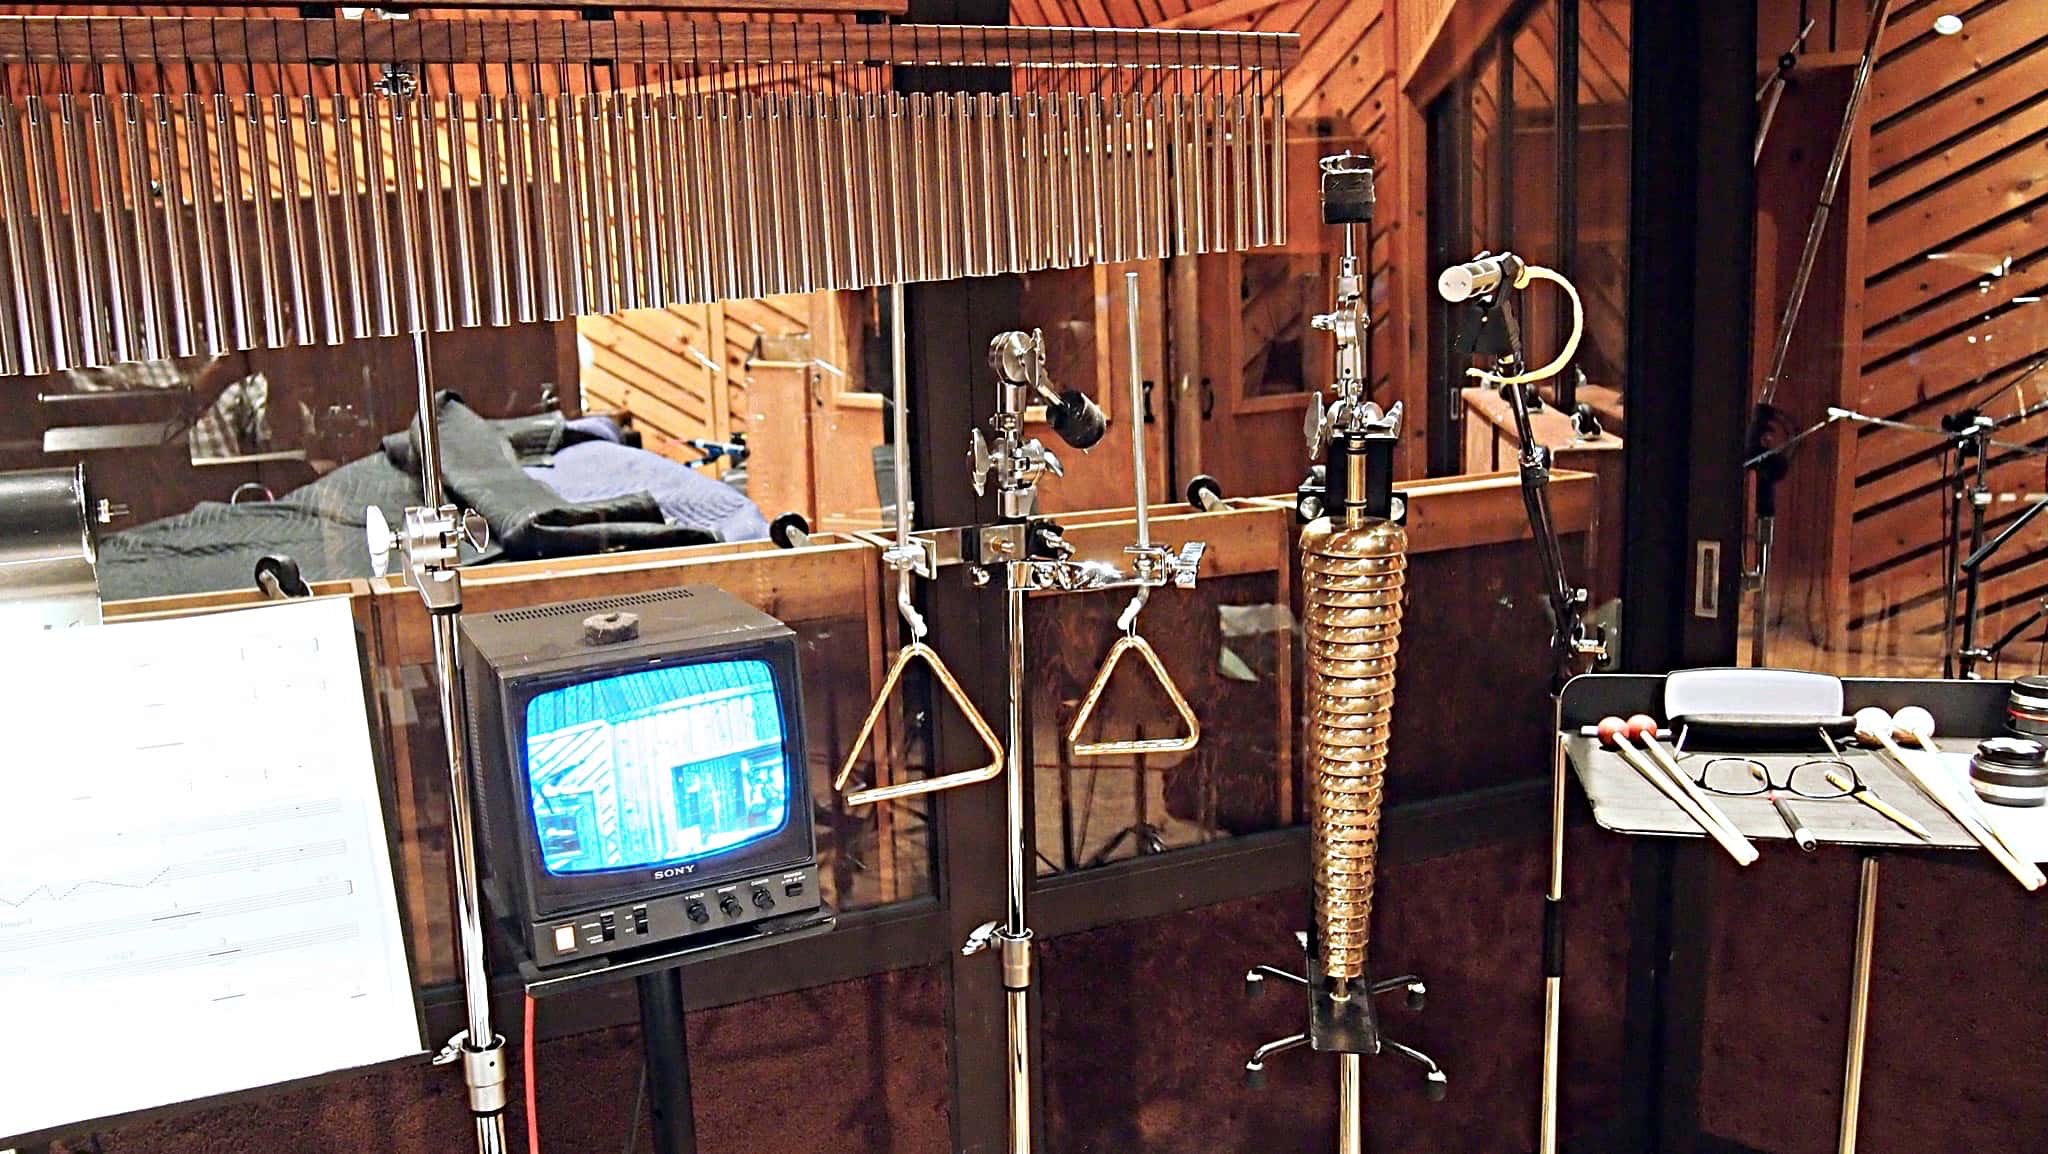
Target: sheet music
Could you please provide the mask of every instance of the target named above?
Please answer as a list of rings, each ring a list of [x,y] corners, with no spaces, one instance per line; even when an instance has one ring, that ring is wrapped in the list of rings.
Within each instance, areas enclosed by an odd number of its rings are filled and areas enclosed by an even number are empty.
[[[423,1048],[375,776],[356,640],[347,599],[331,597],[186,618],[25,635],[10,639],[0,682],[9,742],[0,773],[8,829],[0,861],[0,1138],[402,1057]]]

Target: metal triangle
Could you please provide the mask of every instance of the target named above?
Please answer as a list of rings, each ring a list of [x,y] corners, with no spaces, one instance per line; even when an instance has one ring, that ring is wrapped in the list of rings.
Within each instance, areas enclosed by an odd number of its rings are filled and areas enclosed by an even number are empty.
[[[1192,709],[1169,675],[1152,647],[1138,634],[1126,634],[1115,643],[1097,673],[1070,728],[1067,736],[1073,755],[1083,757],[1138,753],[1181,752],[1193,749],[1200,740],[1200,725]],[[1184,736],[1121,741],[1085,743],[1079,737],[1096,708],[1112,674],[1125,655],[1134,651],[1141,656],[1186,726]]]
[[[920,640],[903,647],[892,664],[879,691],[834,782],[834,788],[844,793],[848,804],[855,806],[937,792],[990,780],[1001,774],[1006,754],[1002,745],[936,652]],[[991,757],[983,766],[917,780],[846,791],[854,767],[870,740],[877,723],[902,676],[912,660],[922,660],[950,699],[957,705]]]

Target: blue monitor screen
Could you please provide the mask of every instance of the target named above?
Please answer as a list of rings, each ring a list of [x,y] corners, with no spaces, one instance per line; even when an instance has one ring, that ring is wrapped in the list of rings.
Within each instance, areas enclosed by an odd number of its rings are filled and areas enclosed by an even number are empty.
[[[770,665],[760,660],[730,660],[637,671],[546,691],[529,700],[526,710],[526,760],[533,820],[546,870],[557,876],[688,862],[757,841],[781,830],[788,816],[788,777],[784,753],[784,721]]]

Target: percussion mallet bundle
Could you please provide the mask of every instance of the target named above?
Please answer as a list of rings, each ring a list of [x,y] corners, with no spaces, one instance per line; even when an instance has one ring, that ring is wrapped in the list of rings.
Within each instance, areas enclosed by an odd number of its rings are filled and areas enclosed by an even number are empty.
[[[1902,709],[1897,717],[1875,706],[1860,710],[1855,714],[1857,738],[1880,748],[1908,780],[1945,811],[2011,874],[2028,891],[2039,890],[2048,880],[2035,864],[2021,860],[1976,811],[1973,802],[1961,795],[1939,763],[1940,753],[1932,743],[1933,719],[1925,710],[1915,706]],[[1909,758],[1899,741],[1910,741],[1932,761]]]

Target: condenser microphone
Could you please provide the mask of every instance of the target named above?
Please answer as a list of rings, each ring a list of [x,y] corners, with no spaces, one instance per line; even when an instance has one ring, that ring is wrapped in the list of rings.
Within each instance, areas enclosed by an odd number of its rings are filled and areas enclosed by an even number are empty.
[[[1439,294],[1449,303],[1460,303],[1472,297],[1492,293],[1504,282],[1511,284],[1519,274],[1523,263],[1509,252],[1491,256],[1483,255],[1470,262],[1445,269],[1439,276],[1437,284]]]

